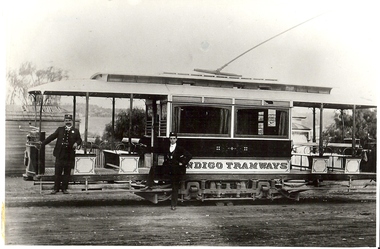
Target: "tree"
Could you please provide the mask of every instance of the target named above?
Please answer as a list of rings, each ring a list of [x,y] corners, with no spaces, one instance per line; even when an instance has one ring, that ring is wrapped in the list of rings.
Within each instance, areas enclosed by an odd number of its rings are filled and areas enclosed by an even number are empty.
[[[355,131],[355,138],[359,138],[362,145],[363,145],[372,140],[377,140],[377,109],[360,109],[355,111],[355,120],[356,124]],[[353,122],[352,113],[348,114],[344,113],[342,118],[342,113],[335,113],[334,119],[335,123],[331,124],[323,133],[324,140],[331,142],[341,142],[345,138],[352,138],[352,132]]]
[[[30,62],[24,62],[18,70],[12,69],[8,71],[6,76],[8,83],[7,96],[6,103],[12,105],[19,103],[22,105],[29,105],[35,101],[31,98],[28,93],[28,88],[39,85],[44,84],[49,82],[58,81],[69,78],[67,72],[61,69],[51,66],[45,69],[41,69],[37,70],[35,66]],[[56,104],[60,101],[60,96],[49,96],[44,99],[44,104]],[[41,101],[38,98],[37,101]]]
[[[112,141],[112,138],[114,138],[114,141],[121,141],[125,137],[138,138],[143,136],[145,132],[144,128],[145,126],[145,110],[140,108],[132,108],[132,121],[131,134],[129,134],[130,118],[129,109],[120,111],[116,116],[115,119],[114,137],[112,137],[112,122],[107,124],[103,135],[103,141]]]

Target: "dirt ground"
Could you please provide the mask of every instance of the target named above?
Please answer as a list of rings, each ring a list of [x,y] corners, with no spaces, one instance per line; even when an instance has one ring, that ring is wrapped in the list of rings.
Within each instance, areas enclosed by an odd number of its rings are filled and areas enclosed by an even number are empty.
[[[73,192],[68,195],[50,195],[48,190],[40,194],[38,186],[33,186],[33,182],[25,181],[21,178],[5,178],[5,216],[4,245],[115,245],[138,246],[244,246],[297,247],[376,247],[376,185],[363,188],[363,182],[358,182],[353,191],[311,191],[303,193],[299,202],[289,200],[230,202],[187,202],[180,205],[176,211],[170,210],[170,201],[153,204],[130,193],[93,191],[89,193],[81,192]]]

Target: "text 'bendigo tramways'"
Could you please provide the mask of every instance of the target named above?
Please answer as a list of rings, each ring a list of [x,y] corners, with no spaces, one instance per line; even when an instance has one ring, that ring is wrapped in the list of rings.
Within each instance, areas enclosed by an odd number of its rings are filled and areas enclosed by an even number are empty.
[[[196,173],[202,172],[207,173],[212,172],[214,173],[230,171],[241,172],[258,172],[262,173],[283,172],[290,172],[290,160],[229,160],[207,159],[193,159],[188,163],[187,168],[187,172],[198,172]]]

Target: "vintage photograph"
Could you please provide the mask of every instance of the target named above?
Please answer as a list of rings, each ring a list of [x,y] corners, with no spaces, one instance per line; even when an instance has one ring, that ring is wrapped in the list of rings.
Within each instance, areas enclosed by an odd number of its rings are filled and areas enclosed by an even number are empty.
[[[268,247],[352,247],[379,248],[379,220],[377,213],[377,140],[378,62],[379,50],[377,1],[224,0],[6,0],[1,3],[4,32],[4,122],[3,137],[2,244],[6,246],[135,246]]]

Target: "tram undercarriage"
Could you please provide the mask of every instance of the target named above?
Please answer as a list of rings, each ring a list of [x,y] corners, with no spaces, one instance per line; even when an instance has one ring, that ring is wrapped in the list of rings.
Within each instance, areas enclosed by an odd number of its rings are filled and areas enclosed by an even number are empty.
[[[183,202],[194,201],[225,201],[260,200],[264,199],[271,200],[285,198],[298,201],[302,192],[313,190],[343,190],[348,191],[352,190],[352,182],[356,180],[366,180],[360,188],[364,188],[370,185],[376,185],[376,174],[370,173],[355,175],[344,175],[340,174],[318,175],[297,172],[284,175],[273,175],[263,174],[234,176],[228,175],[187,175],[186,179],[181,182],[179,193],[179,200]],[[151,190],[145,190],[144,185],[148,174],[132,174],[128,175],[112,174],[106,174],[100,171],[98,175],[72,175],[69,187],[70,192],[74,193],[83,192],[112,192],[119,191],[133,193],[151,202],[155,203],[170,200],[171,194],[171,185],[167,177],[160,178],[155,180],[156,183]],[[40,191],[51,189],[53,185],[54,175],[38,175],[34,177],[34,184],[40,186]]]

